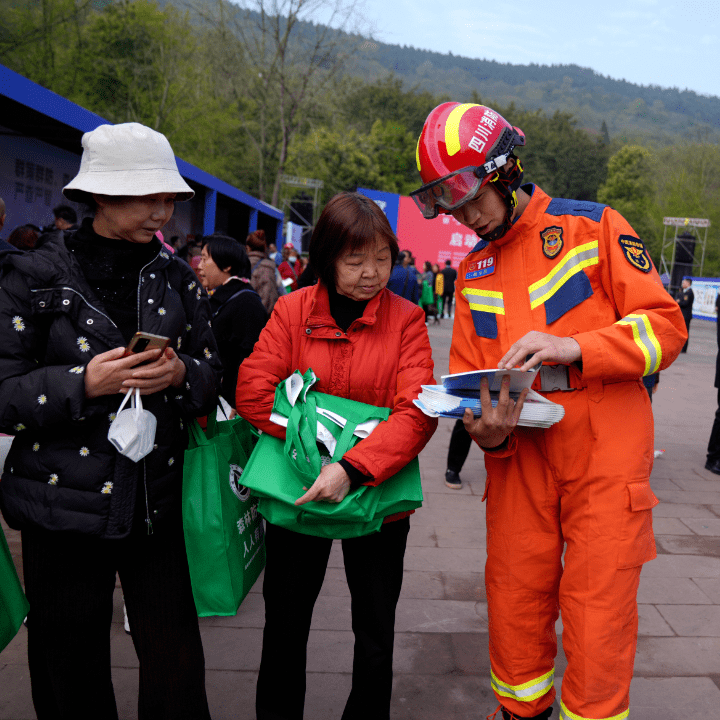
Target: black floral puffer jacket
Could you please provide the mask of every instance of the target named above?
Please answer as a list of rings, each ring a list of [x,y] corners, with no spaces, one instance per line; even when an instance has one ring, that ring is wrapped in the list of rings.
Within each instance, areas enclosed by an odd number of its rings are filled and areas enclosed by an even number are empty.
[[[207,295],[189,266],[160,247],[157,256],[141,270],[138,279],[138,329],[171,338],[171,345],[187,368],[184,386],[141,397],[145,408],[158,418],[154,450],[137,464],[119,454],[107,439],[108,429],[123,398],[122,394],[85,399],[84,370],[91,357],[127,343],[88,285],[76,259],[66,246],[64,234],[57,232],[32,253],[0,255],[0,431],[15,436],[0,484],[0,507],[8,524],[15,529],[30,527],[87,534],[101,538],[127,537],[134,522],[153,523],[180,511],[183,456],[187,443],[187,423],[194,417],[207,414],[215,405],[221,368],[210,323],[210,310]]]

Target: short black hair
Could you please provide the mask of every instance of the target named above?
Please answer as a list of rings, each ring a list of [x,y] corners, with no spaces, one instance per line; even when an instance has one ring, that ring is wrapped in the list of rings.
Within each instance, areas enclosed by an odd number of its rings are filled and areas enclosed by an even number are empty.
[[[29,225],[23,225],[13,230],[8,239],[8,243],[18,249],[23,250],[33,250],[36,244],[40,233]]]
[[[309,246],[309,264],[320,280],[328,287],[335,287],[335,262],[346,252],[366,247],[380,236],[388,242],[393,266],[398,255],[398,240],[393,231],[385,214],[374,201],[359,193],[343,192],[332,197],[323,210],[314,229]]]
[[[77,224],[77,214],[75,210],[71,207],[67,205],[60,205],[52,209],[53,213],[56,219],[62,219],[73,224]]]
[[[229,267],[229,271],[231,275],[250,279],[250,262],[244,247],[240,242],[231,237],[220,234],[213,234],[204,237],[204,246],[210,256],[218,267],[222,270]]]

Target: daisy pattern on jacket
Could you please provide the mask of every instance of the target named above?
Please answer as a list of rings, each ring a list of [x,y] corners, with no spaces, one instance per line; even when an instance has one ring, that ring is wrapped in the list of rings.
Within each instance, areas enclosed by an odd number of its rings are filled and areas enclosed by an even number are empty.
[[[56,473],[52,473],[48,482],[48,484],[55,485],[59,484],[58,483],[59,477]]]
[[[112,423],[117,417],[117,413],[115,412],[111,412],[108,416],[109,421]]]
[[[82,352],[87,352],[91,349],[87,338],[80,336],[76,341],[78,346]]]
[[[38,396],[37,400],[38,404],[43,405],[47,403],[47,396],[44,394],[42,394]]]
[[[164,307],[159,307],[157,313],[162,316],[166,315],[166,311]]]
[[[205,347],[203,352],[205,356],[208,360],[212,358],[213,355],[207,347]]]
[[[24,331],[25,327],[24,320],[21,316],[17,315],[12,318],[13,327],[16,331],[20,332]]]
[[[40,447],[40,444],[37,442],[35,442],[32,447],[32,450],[35,452],[39,451]]]
[[[75,366],[69,370],[70,373],[77,374],[82,374],[84,371],[84,366]]]
[[[107,481],[109,482],[105,482],[101,491],[102,494],[111,494],[113,486],[113,482]]]
[[[85,446],[84,446],[80,448],[79,453],[81,457],[88,457],[90,453],[89,448]]]

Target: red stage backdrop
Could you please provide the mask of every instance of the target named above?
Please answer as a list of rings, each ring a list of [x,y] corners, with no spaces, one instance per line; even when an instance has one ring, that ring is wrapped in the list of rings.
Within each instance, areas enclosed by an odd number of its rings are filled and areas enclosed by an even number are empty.
[[[426,220],[410,197],[401,196],[400,200],[396,233],[400,241],[400,249],[410,249],[416,260],[416,266],[420,271],[425,260],[443,267],[446,260],[450,259],[453,267],[457,268],[460,262],[479,241],[478,236],[456,221],[451,215],[443,214],[432,220]]]

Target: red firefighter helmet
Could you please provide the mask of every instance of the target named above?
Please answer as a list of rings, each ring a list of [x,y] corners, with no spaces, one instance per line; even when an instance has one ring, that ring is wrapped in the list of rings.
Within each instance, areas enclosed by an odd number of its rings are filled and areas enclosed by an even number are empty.
[[[419,139],[416,152],[417,165],[424,185],[411,194],[424,216],[429,219],[436,217],[438,213],[452,211],[475,197],[480,188],[491,180],[511,211],[516,203],[515,191],[519,188],[522,178],[522,168],[513,154],[514,147],[526,144],[523,131],[509,124],[503,117],[490,108],[482,105],[447,102],[438,106],[428,115]],[[509,172],[505,167],[511,157],[516,159]]]

